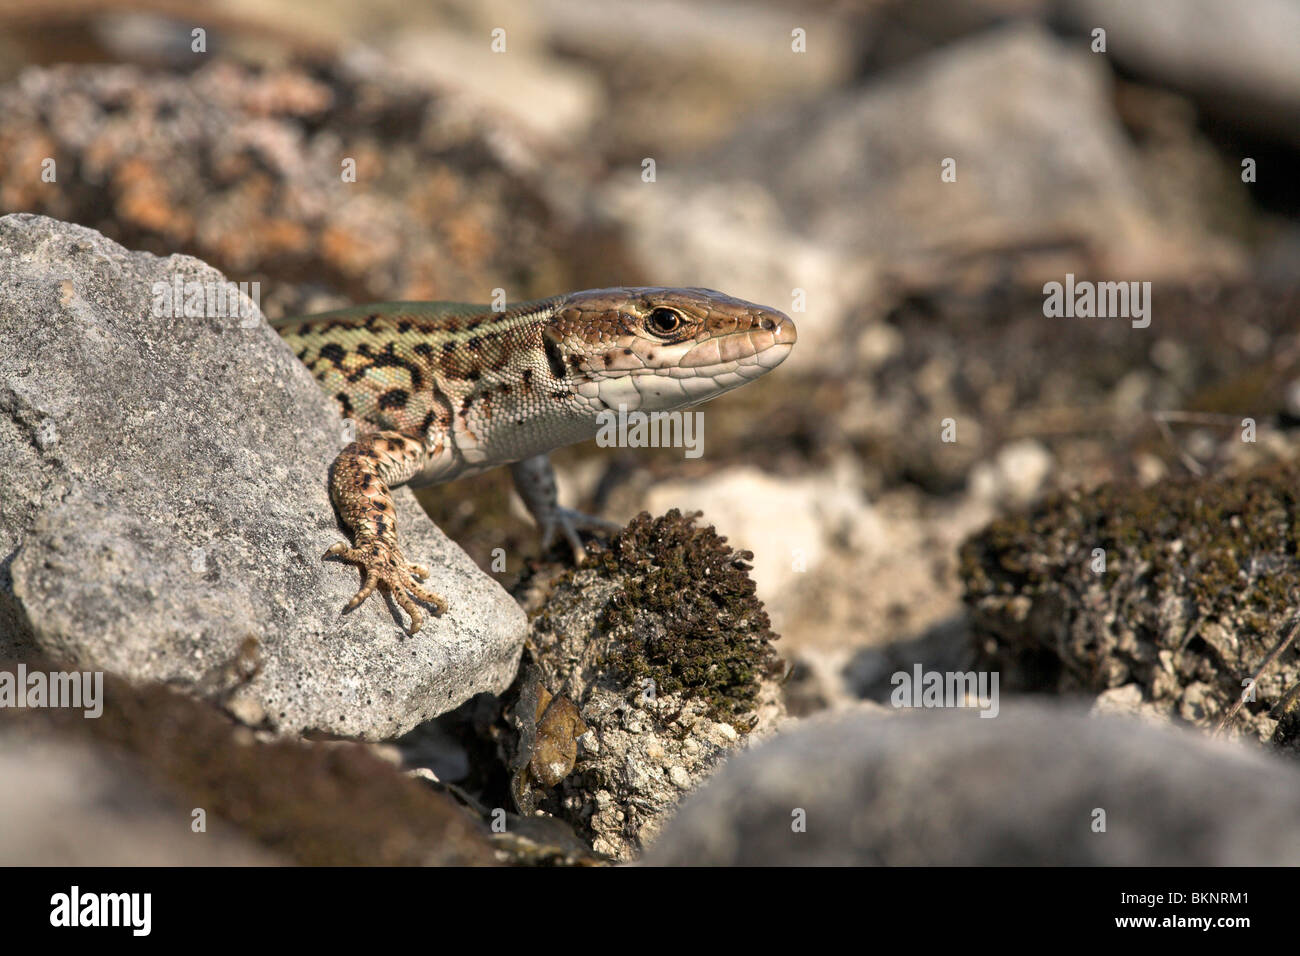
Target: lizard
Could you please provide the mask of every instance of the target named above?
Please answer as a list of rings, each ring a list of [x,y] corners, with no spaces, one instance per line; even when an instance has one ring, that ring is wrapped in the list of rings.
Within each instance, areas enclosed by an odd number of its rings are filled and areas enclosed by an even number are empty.
[[[424,619],[413,598],[446,613],[446,600],[423,585],[429,569],[406,561],[398,541],[392,489],[403,484],[423,488],[510,464],[516,489],[539,527],[543,551],[562,533],[580,562],[585,552],[577,530],[618,526],[559,506],[549,451],[597,436],[601,411],[671,411],[697,405],[772,370],[788,356],[798,338],[794,324],[784,313],[707,289],[646,287],[587,290],[497,308],[451,302],[388,302],[278,319],[272,325],[346,417],[357,422],[356,438],[336,456],[329,473],[330,498],[353,541],[334,544],[322,557],[359,565],[363,585],[343,609],[346,614],[377,590],[393,599],[410,618],[408,633],[417,633]]]

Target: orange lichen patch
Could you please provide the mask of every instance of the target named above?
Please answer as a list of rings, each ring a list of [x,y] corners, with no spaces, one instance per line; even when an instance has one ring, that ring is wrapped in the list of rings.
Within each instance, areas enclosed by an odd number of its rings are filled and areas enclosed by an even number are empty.
[[[37,191],[57,188],[56,184],[44,182],[41,177],[42,165],[47,158],[56,160],[56,174],[58,169],[55,142],[43,133],[31,136],[12,137],[0,137],[0,155],[7,157],[7,163],[13,170],[23,170],[26,175],[9,177],[7,181],[0,185],[0,204],[7,210],[34,208],[40,197]]]
[[[268,255],[291,253],[295,254],[305,252],[309,243],[309,234],[302,224],[281,218],[275,218],[264,221],[255,232],[255,240]]]
[[[464,200],[464,182],[451,171],[441,166],[435,166],[411,188],[410,202],[412,210],[416,216],[430,223],[438,222],[447,215],[447,210],[459,206]]]
[[[321,256],[342,273],[350,275],[361,275],[381,261],[383,257],[376,254],[374,246],[364,240],[353,230],[342,224],[328,226],[322,231],[318,245]]]
[[[240,99],[241,105],[251,113],[263,116],[283,115],[294,116],[308,116],[324,112],[334,105],[334,95],[328,86],[307,77],[297,71],[281,70],[262,75],[257,83],[246,88],[244,95]]]
[[[406,285],[402,287],[397,298],[403,300],[435,301],[447,298],[444,287],[438,282],[439,269],[436,257],[425,254],[413,261],[414,274]]]
[[[475,268],[496,253],[496,240],[487,224],[477,217],[464,216],[451,219],[445,223],[443,230],[449,249],[455,262],[466,269]]]
[[[230,183],[237,182],[254,174],[254,163],[253,158],[247,151],[230,151],[217,154],[212,159],[213,180],[220,183]]]
[[[5,207],[92,225],[128,247],[192,254],[225,271],[280,282],[290,312],[310,298],[304,280],[340,299],[473,298],[509,279],[512,299],[574,286],[569,262],[598,272],[592,261],[607,254],[604,243],[595,255],[571,256],[572,230],[536,189],[536,176],[504,165],[490,144],[497,122],[485,116],[468,119],[446,106],[447,95],[408,89],[390,90],[329,68],[249,68],[219,60],[185,76],[126,68],[81,67],[44,71],[31,91],[0,83],[0,199]],[[58,159],[58,184],[41,183],[39,162],[47,156]],[[340,181],[342,158],[357,160],[357,183]]]
[[[389,159],[384,150],[375,144],[366,143],[358,144],[348,152],[348,156],[356,161],[357,184],[349,184],[355,187],[367,183],[372,183],[376,181],[386,173]]]
[[[165,181],[150,161],[138,158],[128,159],[119,166],[114,177],[114,183],[119,192],[117,211],[122,218],[138,227],[155,231],[182,241],[188,239],[193,234],[194,222],[190,215],[171,201]]]

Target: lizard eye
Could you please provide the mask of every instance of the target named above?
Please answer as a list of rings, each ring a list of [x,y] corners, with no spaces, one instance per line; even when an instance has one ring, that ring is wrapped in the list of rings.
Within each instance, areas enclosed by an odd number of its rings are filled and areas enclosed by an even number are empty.
[[[660,307],[655,309],[647,316],[646,323],[647,327],[651,332],[661,335],[669,335],[677,331],[684,321],[679,313],[669,308]]]

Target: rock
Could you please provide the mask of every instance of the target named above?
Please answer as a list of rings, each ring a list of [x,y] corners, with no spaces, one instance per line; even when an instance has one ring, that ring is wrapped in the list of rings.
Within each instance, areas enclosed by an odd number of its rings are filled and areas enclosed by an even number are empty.
[[[862,715],[810,722],[731,759],[704,787],[687,798],[644,859],[646,865],[894,865],[1273,866],[1300,864],[1300,837],[1292,823],[1300,809],[1300,778],[1293,766],[1227,742],[1120,718],[1095,718],[1045,705],[1004,705],[997,719],[982,719],[969,712],[921,712],[885,719]]]
[[[499,858],[484,827],[451,796],[407,775],[392,762],[391,746],[340,740],[306,741],[239,726],[213,705],[158,684],[132,685],[115,675],[104,675],[101,715],[87,720],[77,708],[0,708],[0,740],[11,733],[35,743],[18,748],[18,766],[41,766],[46,740],[60,746],[87,748],[99,759],[124,767],[124,773],[168,798],[162,818],[188,837],[199,808],[211,834],[232,827],[269,853],[294,864],[324,866],[490,864]],[[64,822],[74,831],[93,810],[74,803],[68,808],[79,817]],[[54,668],[44,661],[38,669],[48,672]]]
[[[1107,39],[1106,54],[1130,74],[1192,95],[1199,105],[1218,120],[1300,144],[1300,8],[1291,0],[1245,0],[1228,6],[1215,0],[1147,0],[1141,4],[1115,0],[1060,0],[1057,14],[1062,23],[1082,34],[1090,35],[1093,28],[1104,27]]]
[[[262,280],[266,315],[274,317],[369,301],[424,299],[485,301],[506,275],[513,302],[571,287],[573,223],[541,195],[567,164],[510,122],[471,105],[464,94],[408,80],[391,59],[357,53],[306,67],[257,68],[219,57],[183,74],[100,64],[31,68],[0,91],[0,210],[27,210],[90,226],[131,249],[192,254],[239,280]],[[46,157],[56,161],[57,187],[41,180]]]
[[[843,344],[840,322],[852,317],[854,326],[881,315],[903,290],[969,285],[968,275],[985,287],[1010,278],[1030,284],[1062,279],[1067,271],[1152,280],[1242,274],[1248,261],[1244,248],[1193,218],[1172,228],[1167,210],[1152,200],[1143,160],[1115,115],[1111,75],[1104,60],[1032,23],[1020,23],[963,40],[842,94],[793,108],[770,110],[685,167],[661,167],[654,183],[616,180],[606,188],[607,204],[647,269],[683,277],[679,281],[734,288],[791,312],[800,325],[801,346],[787,365],[798,372]],[[955,182],[940,179],[946,159],[955,161]]]
[[[513,679],[525,630],[524,615],[505,593],[429,522],[405,490],[395,497],[407,557],[432,568],[431,586],[448,598],[451,610],[408,637],[383,601],[372,599],[346,617],[339,613],[360,582],[355,568],[320,561],[326,548],[343,538],[327,494],[328,465],[347,439],[336,411],[255,308],[247,318],[163,318],[154,313],[155,298],[178,281],[221,284],[223,276],[195,259],[128,252],[89,229],[26,214],[0,218],[0,486],[0,550],[8,570],[0,590],[0,658],[41,652],[83,668],[106,669],[136,680],[166,682],[229,704],[240,717],[287,734],[309,730],[373,740],[395,736],[479,692],[503,690]]]
[[[716,176],[767,184],[794,231],[822,237],[840,246],[886,256],[900,264],[917,256],[957,262],[998,248],[1005,252],[1044,241],[1070,244],[1094,257],[1099,272],[1187,274],[1185,259],[1224,258],[1207,235],[1170,237],[1135,173],[1141,164],[1114,114],[1106,65],[1088,52],[1064,44],[1036,25],[1024,23],[972,37],[800,115],[773,114],[730,144]],[[941,180],[941,163],[949,157],[955,162],[955,182]]]
[[[1142,688],[1137,684],[1128,684],[1121,687],[1111,689],[1098,694],[1088,712],[1095,715],[1117,716],[1143,718],[1156,723],[1166,724],[1170,722],[1167,716],[1161,713],[1158,707],[1145,700]]]
[[[458,96],[499,114],[513,126],[559,142],[566,138],[588,138],[588,129],[601,115],[607,115],[600,87],[592,73],[535,49],[521,48],[512,25],[506,32],[506,56],[491,49],[491,27],[480,34],[465,36],[443,31],[402,31],[384,44],[384,57],[405,73],[431,80],[438,88],[455,90]]]
[[[1053,469],[1053,460],[1049,451],[1039,442],[1031,439],[1023,439],[1002,448],[991,462],[981,462],[972,469],[970,480],[972,493],[978,498],[1001,506],[1014,508],[1026,506],[1035,499],[1049,478]]]
[[[1209,727],[1218,722],[1290,627],[1295,608],[1290,582],[1300,575],[1300,534],[1294,522],[1294,498],[1300,467],[1293,463],[1259,465],[1236,475],[1197,479],[1168,479],[1142,489],[1111,484],[1090,492],[1073,491],[1050,496],[1036,510],[999,519],[962,546],[961,571],[973,629],[983,653],[981,666],[1002,672],[1003,689],[1099,694],[1126,686],[1141,688],[1141,702],[1128,700],[1129,706]],[[1300,678],[1300,657],[1293,646],[1261,675],[1253,699],[1235,718],[1241,731],[1265,739],[1275,732],[1277,720],[1269,711]]]
[[[6,726],[0,729],[0,794],[0,866],[239,866],[278,865],[283,861],[216,820],[207,824],[205,833],[191,831],[191,808],[183,807],[139,778],[138,769],[91,747]]]
[[[665,162],[725,139],[739,120],[774,105],[803,102],[852,78],[863,31],[852,29],[854,11],[802,8],[795,14],[760,3],[731,0],[701,5],[684,0],[611,0],[595,5],[578,0],[535,0],[521,5],[537,17],[550,45],[575,62],[594,65],[613,101],[584,141],[595,151],[616,156],[635,175],[644,156]],[[803,30],[807,53],[794,52],[795,28]]]
[[[862,494],[855,475],[846,469],[804,478],[778,477],[741,464],[696,480],[665,481],[654,485],[643,498],[644,507],[652,513],[662,513],[675,506],[700,511],[734,547],[754,553],[752,573],[759,598],[767,605],[777,631],[783,630],[787,617],[784,606],[790,602],[788,592],[802,586],[808,576],[820,573],[822,563],[830,558],[835,540],[846,540],[866,554],[880,541],[880,524]]]
[[[924,495],[909,487],[887,492],[860,506],[855,520],[822,524],[822,560],[805,573],[791,575],[790,586],[771,596],[769,611],[782,636],[783,655],[794,663],[807,662],[807,652],[829,653],[839,659],[838,677],[831,674],[832,668],[818,668],[831,682],[812,692],[812,698],[839,699],[842,693],[862,694],[863,682],[842,671],[847,659],[860,649],[894,646],[888,657],[904,668],[931,658],[938,645],[970,648],[955,553],[963,540],[991,520],[991,508],[968,495],[953,502]],[[748,516],[747,524],[761,531],[764,520],[780,525],[787,520],[787,508],[780,506]],[[791,486],[831,485],[826,474],[813,479],[794,479]],[[835,515],[836,499],[848,500],[847,493],[825,499],[824,518]],[[736,531],[737,543],[756,550],[766,538],[748,539]],[[719,527],[730,535],[732,531],[719,515]],[[861,502],[866,492],[857,488],[853,494]],[[755,578],[763,569],[756,556]]]
[[[863,71],[873,75],[908,62],[922,55],[971,35],[997,28],[1012,20],[1030,18],[1043,22],[1054,0],[908,0],[908,2],[874,7],[868,48],[862,62]]]
[[[522,750],[510,760],[516,771],[516,801],[525,814],[540,809],[571,824],[599,853],[622,860],[633,859],[651,839],[684,792],[698,785],[726,755],[773,731],[783,716],[772,633],[741,558],[707,528],[696,528],[690,518],[673,511],[656,520],[643,513],[589,563],[561,577],[535,619],[530,646],[536,669],[529,669],[514,710]],[[551,694],[564,703],[555,733],[547,733],[541,719],[531,726],[528,717],[544,714]]]

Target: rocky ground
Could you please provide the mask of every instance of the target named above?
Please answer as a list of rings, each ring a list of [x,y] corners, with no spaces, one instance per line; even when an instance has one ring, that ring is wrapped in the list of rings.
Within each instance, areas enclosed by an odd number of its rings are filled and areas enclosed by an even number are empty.
[[[69,12],[53,47],[43,25],[0,10],[0,676],[56,666],[108,671],[102,717],[0,706],[0,815],[0,862],[561,864],[648,863],[1296,863],[1298,475],[1300,413],[1300,199],[1293,185],[1300,107],[1294,8],[1283,0],[1254,0],[1252,18],[1223,17],[1220,4],[915,0],[862,5],[576,3],[446,2],[421,13],[381,2],[365,16],[330,10],[307,30],[281,12],[229,13],[205,53],[83,10]],[[265,320],[361,300],[530,298],[570,289],[635,284],[706,285],[789,311],[801,338],[780,370],[705,407],[705,453],[578,446],[557,454],[562,498],[626,526],[575,569],[559,547],[544,554],[503,473],[396,496],[404,542],[454,609],[409,637],[379,600],[340,617],[355,578],[318,557],[339,535],[323,476],[346,437],[334,409]],[[1151,282],[1150,322],[1046,315],[1043,286],[1066,277]],[[997,710],[898,708],[897,685],[913,671],[997,675]],[[156,288],[219,280],[258,284],[258,302],[232,320],[158,316]],[[158,823],[199,809],[212,819],[199,847]],[[507,53],[483,39],[505,22]]]

